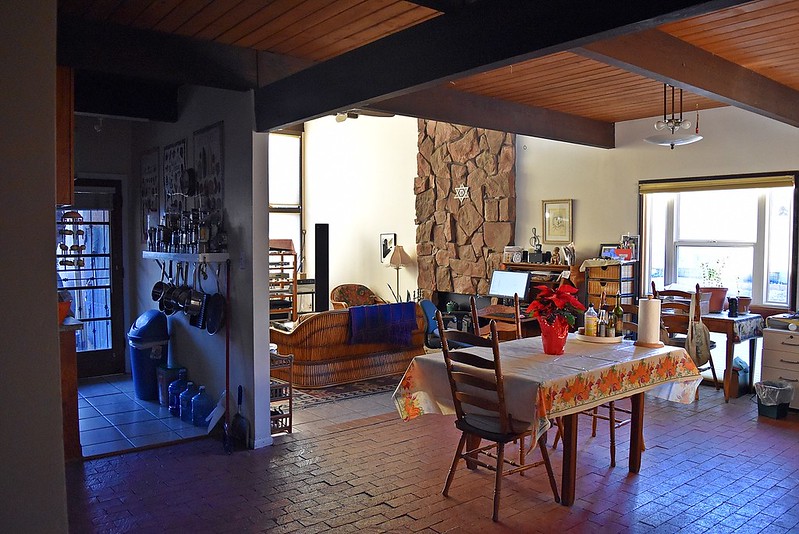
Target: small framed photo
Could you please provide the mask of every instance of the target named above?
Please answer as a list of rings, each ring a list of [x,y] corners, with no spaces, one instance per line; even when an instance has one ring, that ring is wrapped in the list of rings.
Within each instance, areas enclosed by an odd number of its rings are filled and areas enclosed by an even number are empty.
[[[601,244],[600,249],[599,258],[610,259],[618,259],[618,255],[616,254],[616,250],[619,245],[614,243],[612,244]]]
[[[634,235],[626,234],[621,236],[620,241],[620,248],[630,250],[630,257],[626,259],[637,261],[639,260],[640,248],[640,235]]]
[[[396,233],[380,233],[380,259],[381,263],[387,263],[393,250],[396,243]]]
[[[551,244],[567,244],[572,242],[572,199],[566,199],[562,200],[542,200],[543,227],[543,242]]]

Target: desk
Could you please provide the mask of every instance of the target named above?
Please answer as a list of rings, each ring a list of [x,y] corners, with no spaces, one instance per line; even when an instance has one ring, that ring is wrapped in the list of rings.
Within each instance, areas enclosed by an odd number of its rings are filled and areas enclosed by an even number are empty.
[[[730,371],[733,367],[734,345],[746,340],[750,341],[749,352],[749,389],[753,391],[754,364],[756,349],[756,339],[761,336],[764,325],[763,317],[758,314],[742,314],[737,317],[729,317],[726,312],[704,314],[700,318],[710,332],[722,333],[726,334],[726,351],[725,370],[723,382],[725,402],[729,402],[730,394]]]
[[[693,402],[701,376],[686,351],[677,347],[646,348],[634,346],[631,341],[614,344],[598,344],[577,340],[574,334],[570,334],[564,356],[543,355],[540,336],[500,343],[507,409],[517,419],[529,422],[535,427],[537,438],[549,429],[551,419],[563,416],[563,466],[561,486],[561,503],[568,506],[574,503],[575,493],[577,419],[580,412],[610,401],[632,396],[632,412],[629,471],[637,473],[640,468],[644,405],[643,394],[646,390],[658,397],[687,404]],[[453,414],[454,410],[449,383],[442,354],[438,352],[415,357],[394,394],[393,399],[400,415],[406,421],[428,413]],[[469,352],[490,354],[491,349],[474,347]]]
[[[539,336],[541,332],[536,318],[527,315],[523,313],[520,319],[522,333],[522,337],[525,338]],[[487,314],[480,317],[487,320],[494,320],[497,322],[515,323],[514,318],[505,316],[491,314]]]

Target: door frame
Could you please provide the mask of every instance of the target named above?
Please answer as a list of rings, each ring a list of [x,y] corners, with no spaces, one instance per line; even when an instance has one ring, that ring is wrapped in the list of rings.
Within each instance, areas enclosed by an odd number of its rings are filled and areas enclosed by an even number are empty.
[[[122,373],[126,371],[125,325],[123,243],[125,238],[124,223],[126,219],[122,211],[123,203],[122,190],[126,175],[112,175],[104,174],[95,178],[90,175],[78,175],[75,181],[75,191],[84,188],[104,188],[113,190],[113,208],[110,213],[109,218],[111,233],[110,239],[111,253],[111,306],[110,313],[112,328],[112,353],[109,359],[100,362],[83,360],[79,351],[77,355],[78,378]]]

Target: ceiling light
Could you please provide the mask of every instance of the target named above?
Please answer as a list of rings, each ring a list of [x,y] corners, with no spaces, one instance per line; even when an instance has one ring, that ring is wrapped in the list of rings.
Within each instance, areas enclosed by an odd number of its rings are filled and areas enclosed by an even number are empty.
[[[336,114],[336,119],[335,117],[336,122],[343,122],[349,118],[353,119],[357,119],[358,118],[358,114],[352,111],[348,111],[346,112],[340,112]]]
[[[669,146],[672,150],[675,146],[689,144],[699,141],[704,138],[699,133],[699,111],[696,112],[696,121],[694,125],[688,120],[683,119],[683,90],[679,88],[679,114],[675,106],[675,87],[664,83],[663,108],[663,118],[655,123],[654,128],[659,131],[665,130],[667,133],[657,134],[643,139],[650,143],[665,146]],[[668,93],[669,87],[671,90],[671,115],[668,114]],[[695,125],[694,133],[687,132]]]

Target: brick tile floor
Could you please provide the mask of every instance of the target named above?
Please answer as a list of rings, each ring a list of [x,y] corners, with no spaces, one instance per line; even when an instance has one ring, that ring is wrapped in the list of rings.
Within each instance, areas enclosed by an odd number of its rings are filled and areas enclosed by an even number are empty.
[[[721,393],[702,387],[700,402],[688,406],[647,398],[645,433],[646,446],[640,473],[632,476],[627,470],[628,426],[617,432],[617,468],[609,468],[606,428],[590,439],[587,417],[580,425],[576,502],[570,509],[554,503],[544,473],[536,470],[504,479],[499,524],[491,521],[493,477],[487,471],[457,471],[448,499],[440,494],[458,437],[451,417],[427,415],[407,423],[399,420],[387,393],[297,411],[294,434],[277,436],[273,447],[224,455],[220,442],[210,438],[69,464],[66,474],[71,532],[268,532],[272,533],[357,532],[556,532],[561,533],[606,532],[691,532],[799,532],[799,414],[792,411],[784,421],[757,417],[757,407],[747,395],[725,404]],[[562,458],[560,448],[550,454],[559,479]]]

